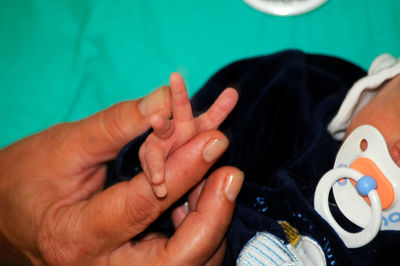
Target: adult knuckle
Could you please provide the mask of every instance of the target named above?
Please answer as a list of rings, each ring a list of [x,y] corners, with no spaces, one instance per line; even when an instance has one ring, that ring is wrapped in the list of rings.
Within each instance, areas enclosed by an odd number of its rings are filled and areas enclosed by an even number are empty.
[[[79,247],[75,246],[72,250],[70,245],[60,239],[58,235],[56,235],[50,230],[42,230],[38,236],[38,246],[39,252],[41,256],[46,263],[50,265],[71,265],[75,262],[79,261],[79,253],[74,251]]]
[[[105,134],[112,140],[116,142],[123,140],[128,138],[125,128],[126,119],[124,119],[124,114],[127,107],[127,102],[122,102],[114,105],[105,111],[101,113],[101,123]]]
[[[157,200],[154,200],[153,196],[149,196],[144,190],[136,190],[134,194],[128,194],[132,196],[127,197],[126,209],[125,211],[128,218],[131,222],[142,230],[148,227],[148,225],[158,218],[162,214],[163,210],[161,206],[159,205]]]
[[[87,258],[91,258],[92,252],[82,239],[82,235],[78,229],[76,221],[71,220],[67,222],[60,216],[57,207],[54,205],[49,208],[45,213],[39,227],[39,232],[37,238],[37,245],[39,253],[44,262],[49,265],[81,265]]]

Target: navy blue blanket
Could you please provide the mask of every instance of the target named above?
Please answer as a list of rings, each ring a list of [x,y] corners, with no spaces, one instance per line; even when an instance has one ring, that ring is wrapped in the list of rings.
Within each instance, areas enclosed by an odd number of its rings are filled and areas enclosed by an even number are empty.
[[[231,146],[213,168],[223,165],[233,165],[244,171],[246,178],[241,192],[237,200],[237,207],[227,236],[228,244],[224,264],[231,265],[235,263],[242,249],[257,232],[267,232],[287,244],[292,240],[282,225],[282,220],[300,234],[316,241],[325,255],[327,265],[396,265],[395,257],[400,235],[396,232],[380,232],[375,240],[366,246],[356,249],[348,249],[334,231],[313,209],[313,198],[316,185],[323,174],[333,167],[334,160],[341,143],[333,139],[326,130],[327,125],[338,109],[347,91],[355,81],[366,74],[364,70],[350,63],[340,59],[326,56],[305,54],[298,51],[287,51],[273,55],[249,59],[233,63],[216,73],[192,99],[193,111],[199,114],[207,109],[225,87],[231,86],[237,89],[240,95],[238,104],[232,113],[220,128],[230,138]],[[131,178],[141,170],[138,158],[138,150],[146,135],[134,140],[123,149],[114,163],[110,164],[108,179],[108,185]],[[172,234],[173,228],[167,214],[152,226],[167,234]]]

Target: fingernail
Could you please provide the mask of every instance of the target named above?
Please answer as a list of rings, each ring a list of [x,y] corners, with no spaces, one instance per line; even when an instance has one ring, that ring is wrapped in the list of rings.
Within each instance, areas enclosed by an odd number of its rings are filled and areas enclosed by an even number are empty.
[[[187,215],[190,211],[189,204],[187,200],[182,206],[182,209]]]
[[[164,198],[167,194],[168,192],[166,184],[163,184],[159,185],[153,186],[153,190],[157,197],[160,198]]]
[[[237,196],[239,193],[241,188],[244,181],[244,176],[243,172],[237,172],[237,173],[230,175],[227,176],[225,182],[225,193],[229,200],[230,200],[233,202],[235,201]]]
[[[228,145],[228,141],[225,139],[214,139],[210,141],[209,141],[203,151],[203,157],[206,162],[212,162],[222,155],[225,150],[227,149]]]
[[[145,116],[156,112],[162,109],[165,105],[165,99],[168,91],[168,87],[167,86],[163,86],[150,94],[143,98],[138,105],[138,108],[141,114]]]

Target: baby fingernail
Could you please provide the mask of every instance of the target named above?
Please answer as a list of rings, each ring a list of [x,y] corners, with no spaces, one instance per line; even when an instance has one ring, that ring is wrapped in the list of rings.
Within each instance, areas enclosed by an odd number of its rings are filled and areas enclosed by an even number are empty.
[[[153,190],[157,197],[160,198],[164,198],[167,194],[167,188],[166,184],[161,184],[159,185],[153,186]]]
[[[210,141],[209,141],[203,151],[203,157],[206,162],[212,162],[222,155],[225,150],[227,149],[228,145],[228,141],[225,139],[214,139]]]
[[[239,193],[241,188],[244,181],[244,176],[243,172],[237,172],[237,173],[230,175],[227,176],[225,182],[225,193],[229,200],[230,200],[233,202],[235,201],[237,196]]]
[[[168,87],[164,86],[163,86],[150,94],[143,98],[138,105],[138,108],[141,114],[145,116],[156,112],[160,110],[164,107],[165,103],[165,99],[168,91]]]

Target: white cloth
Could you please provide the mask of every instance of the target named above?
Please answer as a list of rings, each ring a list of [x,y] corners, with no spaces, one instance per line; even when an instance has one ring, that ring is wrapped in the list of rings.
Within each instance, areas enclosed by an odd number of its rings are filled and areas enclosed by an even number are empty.
[[[327,265],[324,253],[320,245],[316,241],[309,237],[305,236],[298,236],[300,237],[297,243],[293,247],[290,243],[286,244],[283,240],[268,232],[257,232],[249,242],[243,247],[237,260],[237,266],[278,266],[325,266]]]
[[[400,58],[396,60],[394,57],[388,54],[382,54],[373,61],[366,76],[357,81],[348,92],[338,112],[331,122],[329,123],[328,128],[329,133],[337,140],[343,140],[346,130],[355,114],[378,93],[381,85],[386,81],[400,74]]]

